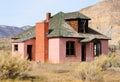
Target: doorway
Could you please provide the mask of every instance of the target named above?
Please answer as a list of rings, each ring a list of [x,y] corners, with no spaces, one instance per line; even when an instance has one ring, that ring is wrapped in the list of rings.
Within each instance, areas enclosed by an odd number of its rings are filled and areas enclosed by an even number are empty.
[[[27,45],[27,49],[28,59],[29,60],[31,61],[32,59],[32,45]]]
[[[81,60],[82,61],[86,61],[86,44],[84,43],[82,43],[82,51],[81,49],[82,53],[81,57],[82,55]]]
[[[94,56],[98,56],[101,55],[101,44],[99,40],[95,40],[94,43],[94,48],[93,46],[94,52]]]

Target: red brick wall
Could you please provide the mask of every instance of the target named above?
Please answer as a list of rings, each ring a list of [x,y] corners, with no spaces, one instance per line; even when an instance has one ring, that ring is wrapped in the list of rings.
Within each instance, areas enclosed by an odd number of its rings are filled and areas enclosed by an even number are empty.
[[[21,55],[21,59],[22,57],[23,59],[27,57],[28,56],[27,51],[27,45],[32,45],[32,60],[35,60],[35,39],[30,39],[23,42],[17,43],[12,43],[12,55],[16,54],[16,52],[20,54]],[[14,51],[14,45],[18,45],[18,51]]]
[[[71,20],[67,22],[70,24],[78,33],[78,20]]]
[[[32,45],[32,60],[35,60],[35,39],[31,39],[24,42],[24,52],[25,56],[28,56],[27,51],[27,45]]]
[[[60,62],[77,62],[81,61],[81,42],[80,44],[79,39],[71,38],[60,38],[60,45],[59,43],[60,47],[59,46],[60,54],[59,58],[60,56]],[[75,56],[66,56],[66,42],[68,41],[74,41],[75,43]]]
[[[87,43],[86,44],[86,61],[92,61],[94,59],[93,46],[93,42],[89,42]]]
[[[101,51],[102,53],[100,54],[108,54],[108,40],[101,40]]]
[[[18,43],[12,43],[12,55],[19,55],[17,54],[21,55],[21,57],[23,60],[26,56],[24,48],[24,43],[22,42]],[[14,45],[18,45],[18,51],[14,51]]]
[[[49,61],[52,63],[57,63],[72,62],[77,62],[81,61],[81,42],[80,44],[79,39],[71,38],[53,38],[49,39]],[[74,41],[75,43],[75,56],[66,56],[66,41]]]
[[[47,12],[46,15],[46,22],[48,22],[51,16],[51,13]]]
[[[48,31],[48,23],[47,23],[43,21],[36,24],[36,51],[35,60],[40,62],[44,62],[48,60],[48,37],[47,39],[46,35]]]

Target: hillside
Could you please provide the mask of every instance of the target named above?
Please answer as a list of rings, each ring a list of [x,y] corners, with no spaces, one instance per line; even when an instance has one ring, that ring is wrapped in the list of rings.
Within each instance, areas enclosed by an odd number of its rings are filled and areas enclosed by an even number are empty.
[[[103,33],[108,36],[111,37],[112,41],[111,39],[110,44],[117,44],[118,42],[119,40],[120,42],[120,18],[119,20],[120,16],[120,0],[102,0],[102,1],[94,5],[88,7],[81,10],[79,11],[82,13],[86,15],[92,19],[89,24],[89,26],[95,29],[96,30],[101,32],[102,33]]]
[[[23,32],[23,31],[28,29],[32,27],[33,26],[30,26],[26,25],[28,26],[18,27],[12,26],[0,25],[0,37],[6,37],[15,35],[20,33]]]
[[[26,30],[34,26],[27,25],[20,28],[24,29],[22,30]]]
[[[24,31],[22,28],[20,28],[12,26],[0,25],[0,37],[6,37],[15,35]]]

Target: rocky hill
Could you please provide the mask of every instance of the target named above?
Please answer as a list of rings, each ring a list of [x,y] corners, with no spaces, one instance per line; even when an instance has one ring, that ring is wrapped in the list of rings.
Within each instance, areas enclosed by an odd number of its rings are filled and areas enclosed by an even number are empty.
[[[112,41],[111,39],[110,44],[117,44],[118,42],[119,40],[120,42],[120,0],[102,0],[102,1],[94,5],[88,7],[81,10],[79,11],[82,13],[86,15],[92,19],[89,23],[89,26],[95,29],[96,30],[101,32],[102,33],[103,33],[108,36],[111,37]]]
[[[20,27],[10,26],[4,25],[0,25],[0,37],[6,37],[13,36],[22,32],[25,30],[26,30],[32,27],[32,26],[27,25],[27,26]]]
[[[27,25],[20,28],[24,29],[22,30],[26,30],[34,26]]]
[[[24,31],[22,28],[12,26],[0,25],[0,37],[6,37],[15,35]]]

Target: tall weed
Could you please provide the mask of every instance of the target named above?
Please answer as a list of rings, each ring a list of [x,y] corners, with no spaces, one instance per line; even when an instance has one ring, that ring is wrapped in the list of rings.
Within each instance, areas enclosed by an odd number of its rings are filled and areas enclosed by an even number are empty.
[[[95,59],[94,61],[90,62],[83,62],[80,64],[78,66],[75,70],[75,77],[76,77],[84,81],[99,81],[103,80],[103,73],[101,72],[108,70],[113,69],[111,70],[118,71],[119,70],[120,72],[120,56],[118,55],[102,55],[96,58]]]
[[[87,62],[84,62],[80,64],[75,71],[75,75],[78,75],[76,77],[84,81],[87,80],[85,81],[90,81],[101,80],[102,79],[102,75],[101,68],[97,67],[97,66]]]
[[[120,56],[118,55],[113,54],[111,55],[103,55],[97,58],[93,61],[93,64],[101,68],[103,71],[106,70],[113,68],[115,69],[116,67],[117,69],[120,68]]]
[[[94,65],[100,68],[101,68],[102,72],[104,70],[108,70],[106,69],[110,67],[110,61],[108,56],[106,55],[101,55],[101,56],[94,58],[96,59],[92,62],[93,64]]]
[[[14,78],[19,77],[20,77],[24,74],[29,70],[31,66],[30,67],[30,62],[26,59],[24,59],[24,60],[20,58],[19,54],[17,54],[13,56],[9,53],[2,53],[4,54],[0,54],[0,79]]]

